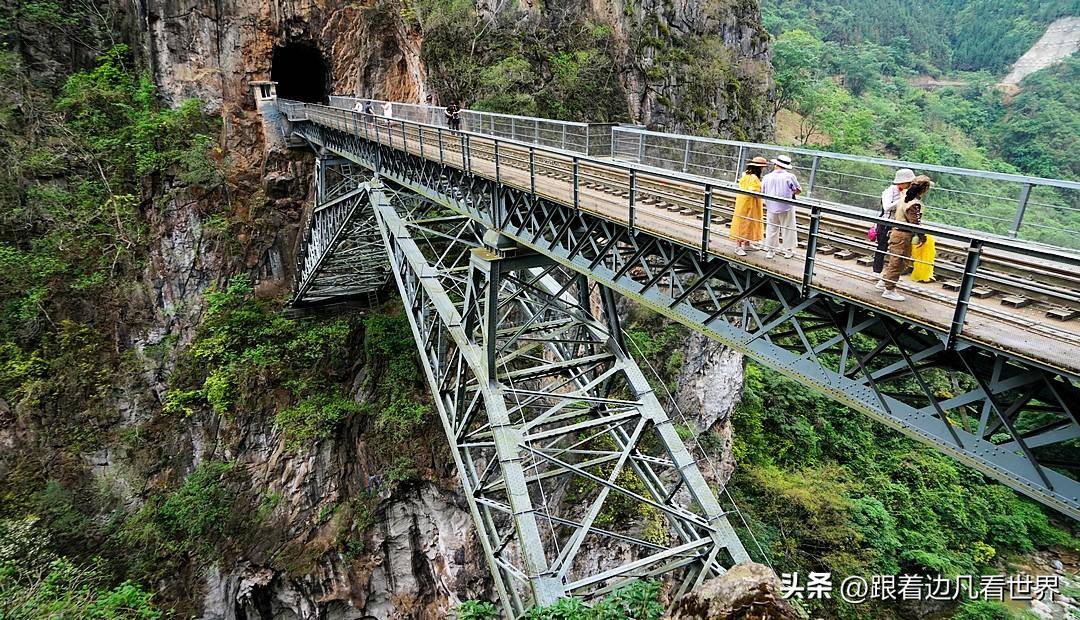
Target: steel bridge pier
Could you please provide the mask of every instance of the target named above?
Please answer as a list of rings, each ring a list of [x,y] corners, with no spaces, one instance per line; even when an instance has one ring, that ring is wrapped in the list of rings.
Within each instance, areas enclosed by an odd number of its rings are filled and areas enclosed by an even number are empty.
[[[598,319],[587,280],[540,254],[524,249],[473,221],[414,194],[375,184],[368,193],[407,313],[469,506],[504,608],[519,616],[529,604],[549,604],[568,594],[590,599],[637,578],[662,574],[676,578],[677,595],[748,556],[703,475],[643,375],[618,342],[601,309]],[[611,541],[632,550],[632,561],[598,571],[579,562],[581,550]],[[636,520],[624,522],[616,507],[627,506],[657,527],[650,531]]]

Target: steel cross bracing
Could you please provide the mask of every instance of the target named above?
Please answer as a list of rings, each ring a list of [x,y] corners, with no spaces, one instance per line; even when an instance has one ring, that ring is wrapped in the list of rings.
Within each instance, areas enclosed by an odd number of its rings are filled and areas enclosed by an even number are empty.
[[[569,594],[590,599],[634,579],[661,574],[675,578],[676,596],[748,557],[717,500],[642,373],[620,344],[610,294],[598,295],[583,276],[539,254],[510,247],[498,250],[483,243],[484,227],[475,220],[409,192],[377,186],[369,192],[422,360],[501,602],[517,616],[531,604],[549,604]],[[616,544],[634,559],[598,568],[581,557],[583,549]]]
[[[1080,395],[1076,377],[931,328],[885,310],[808,288],[801,283],[707,254],[682,242],[669,240],[573,207],[575,201],[558,202],[451,165],[441,153],[420,157],[352,132],[348,133],[310,122],[297,122],[294,130],[333,152],[379,171],[380,175],[499,231],[524,245],[619,292],[747,354],[754,359],[879,420],[1072,517],[1080,519],[1080,485],[1074,477],[1080,468],[1076,445],[1080,432]],[[444,149],[456,139],[452,132],[439,138]]]
[[[368,206],[366,181],[371,178],[371,172],[346,159],[325,154],[316,159],[316,187],[315,204],[298,253],[297,276],[298,283],[293,305],[303,305],[350,298],[374,299],[390,280],[390,268],[382,244],[374,214]]]

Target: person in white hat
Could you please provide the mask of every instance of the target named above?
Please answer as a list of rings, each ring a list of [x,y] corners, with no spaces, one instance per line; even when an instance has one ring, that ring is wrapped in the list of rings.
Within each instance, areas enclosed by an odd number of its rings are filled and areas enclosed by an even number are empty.
[[[895,212],[895,205],[901,198],[904,191],[908,189],[916,177],[915,173],[910,169],[904,168],[896,171],[893,182],[881,193],[881,209],[877,217],[892,220]],[[889,233],[891,226],[879,222],[876,226],[876,249],[872,266],[874,273],[881,274],[886,262]],[[884,280],[879,280],[878,288],[884,288]]]
[[[766,199],[765,204],[767,213],[766,220],[765,246],[766,252],[765,258],[772,259],[778,248],[784,258],[791,258],[797,245],[796,223],[794,206],[790,203]],[[802,190],[796,176],[791,172],[792,162],[790,156],[780,155],[770,161],[775,168],[762,178],[762,193],[769,196],[793,200]]]

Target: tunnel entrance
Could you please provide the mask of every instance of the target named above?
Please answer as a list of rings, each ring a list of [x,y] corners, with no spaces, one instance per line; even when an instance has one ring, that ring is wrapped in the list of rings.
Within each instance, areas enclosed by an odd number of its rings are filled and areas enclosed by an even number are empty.
[[[328,68],[321,52],[314,44],[303,42],[293,42],[274,47],[271,68],[271,79],[276,82],[277,95],[282,98],[314,103],[325,103],[328,99]]]

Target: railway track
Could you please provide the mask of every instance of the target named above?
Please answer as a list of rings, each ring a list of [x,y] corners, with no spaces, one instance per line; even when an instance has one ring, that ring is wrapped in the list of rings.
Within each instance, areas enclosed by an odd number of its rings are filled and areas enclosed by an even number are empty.
[[[1043,261],[1033,260],[1022,255],[988,251],[983,253],[976,285],[981,299],[1021,297],[1044,311],[1067,309],[1080,314],[1080,274]],[[861,258],[872,258],[876,248],[867,238],[867,226],[864,220],[825,214],[821,222],[822,238],[830,243],[818,247],[819,254],[829,255],[863,266],[868,274],[873,274]],[[660,180],[638,177],[635,181],[635,202],[640,205],[684,216],[692,214],[702,217],[703,192]],[[556,158],[536,156],[530,164],[528,152],[500,142],[499,163],[527,171],[532,167],[538,175],[565,182],[573,182],[572,173],[567,170],[567,162]],[[628,199],[630,180],[627,173],[580,162],[578,166],[578,181],[581,186]],[[951,286],[962,275],[968,248],[948,239],[938,239],[935,267],[942,288]],[[718,188],[713,190],[713,211],[711,219],[714,225],[728,227],[734,214],[735,193]],[[490,145],[472,144],[468,155],[494,161],[494,150]],[[809,224],[809,209],[798,209],[796,219],[799,230],[806,230]],[[460,150],[453,143],[445,148],[460,158]]]
[[[494,138],[475,136],[466,143],[459,135],[435,136],[432,129],[423,137],[420,129],[379,121],[378,128],[382,140],[424,157],[466,167],[480,161],[487,165],[512,168],[532,179],[534,193],[565,203],[565,184],[573,184],[575,169],[580,190],[598,192],[618,201],[630,199],[631,173],[624,168],[608,167],[567,154],[530,151],[527,146],[499,140],[497,150]],[[971,306],[972,312],[1008,322],[1026,330],[1051,334],[1065,341],[1080,344],[1080,337],[1066,326],[1080,315],[1080,274],[1047,261],[1034,260],[1022,255],[992,249],[983,251]],[[866,236],[868,211],[858,210],[849,217],[829,213],[823,214],[817,255],[823,268],[843,272],[849,277],[871,280],[877,279],[868,263],[876,249]],[[648,209],[655,218],[669,216],[671,225],[685,225],[688,216],[704,219],[704,186],[651,176],[645,171],[637,173],[634,182],[634,203],[638,212]],[[955,300],[954,286],[963,273],[968,247],[947,238],[938,238],[935,271],[939,282],[905,287],[908,292],[939,301]],[[711,189],[711,218],[714,239],[725,236],[733,214],[736,193],[719,185]],[[809,208],[798,208],[796,222],[804,232],[809,222]],[[545,185],[545,178],[563,187],[561,192],[551,193]],[[1003,306],[1004,301],[1018,304],[1012,307]],[[657,168],[658,175],[671,173]],[[833,205],[854,211],[852,207]]]

